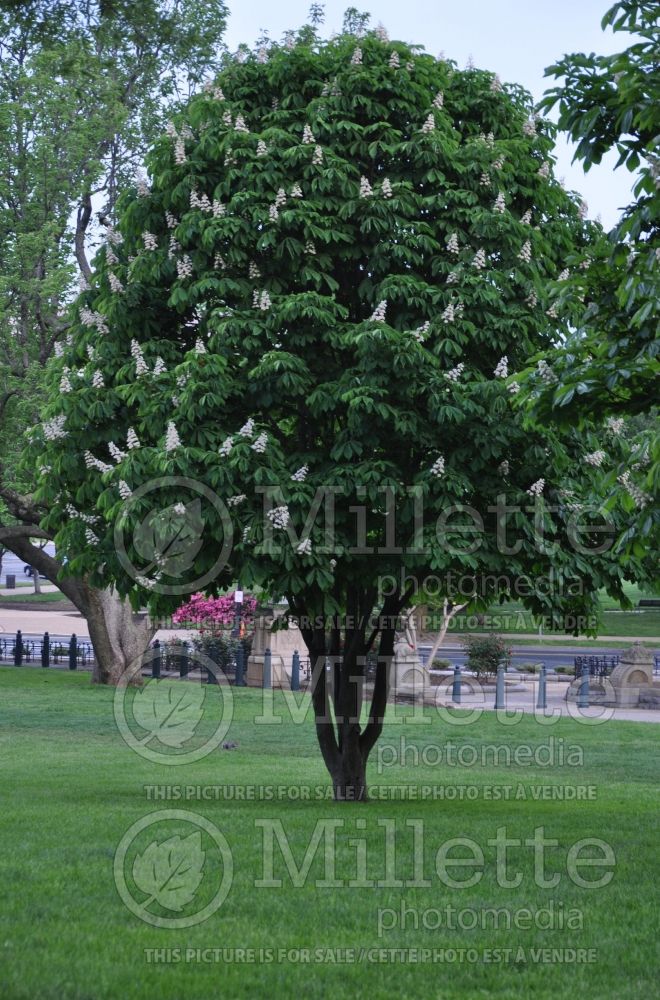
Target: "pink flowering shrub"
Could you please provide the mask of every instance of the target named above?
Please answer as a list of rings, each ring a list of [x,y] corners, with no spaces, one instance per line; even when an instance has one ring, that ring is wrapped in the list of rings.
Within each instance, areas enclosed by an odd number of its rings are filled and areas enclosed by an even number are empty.
[[[174,612],[172,619],[175,624],[198,624],[208,629],[221,628],[232,628],[235,622],[236,614],[236,608],[233,592],[219,597],[210,597],[200,593],[195,594],[184,604]],[[241,620],[247,628],[252,624],[257,603],[256,598],[249,594],[244,594],[241,613]]]
[[[236,606],[233,593],[219,597],[210,597],[200,593],[194,595],[173,614],[172,619],[175,624],[199,626],[199,632],[193,640],[193,646],[216,663],[226,676],[234,670],[238,649],[242,649],[245,663],[250,651],[252,640],[252,631],[257,601],[252,595],[245,593],[241,607],[240,630],[238,634],[233,631],[236,624]]]

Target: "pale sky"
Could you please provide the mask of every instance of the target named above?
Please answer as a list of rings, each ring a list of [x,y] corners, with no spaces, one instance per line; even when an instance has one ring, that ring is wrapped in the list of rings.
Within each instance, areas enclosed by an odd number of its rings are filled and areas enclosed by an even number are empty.
[[[326,17],[322,31],[327,35],[340,30],[345,9],[350,6],[372,13],[372,27],[382,22],[392,39],[423,45],[428,52],[437,56],[441,50],[463,68],[471,55],[476,66],[498,73],[503,81],[520,83],[538,100],[553,80],[544,80],[544,69],[568,52],[595,52],[602,54],[618,51],[632,43],[628,34],[601,31],[600,21],[614,0],[427,0],[328,0],[325,5]],[[564,177],[566,187],[580,192],[588,202],[590,218],[600,215],[607,230],[616,222],[621,208],[631,200],[632,175],[624,167],[613,171],[616,155],[612,154],[598,167],[594,167],[585,175],[580,164],[571,165],[572,152],[562,140],[556,149],[558,177]],[[306,21],[311,0],[281,0],[276,5],[270,0],[229,0],[231,12],[225,40],[231,51],[242,42],[252,45],[263,29],[276,41],[286,30],[298,28]]]

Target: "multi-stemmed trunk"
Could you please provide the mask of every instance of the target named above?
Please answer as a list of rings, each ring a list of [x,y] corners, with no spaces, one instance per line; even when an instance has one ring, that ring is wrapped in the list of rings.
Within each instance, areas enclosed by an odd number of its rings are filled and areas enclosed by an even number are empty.
[[[332,780],[335,801],[364,801],[368,799],[367,766],[370,753],[382,732],[393,665],[396,619],[405,602],[402,596],[387,598],[378,617],[377,626],[367,635],[375,593],[371,588],[360,592],[348,591],[346,621],[352,625],[342,630],[339,616],[335,620],[335,627],[327,631],[324,627],[300,627],[309,650],[312,667],[311,690],[317,736],[322,756]],[[366,675],[366,655],[378,637],[376,676],[367,721],[362,728],[361,717]],[[304,624],[306,616],[300,602],[290,598],[289,604]]]

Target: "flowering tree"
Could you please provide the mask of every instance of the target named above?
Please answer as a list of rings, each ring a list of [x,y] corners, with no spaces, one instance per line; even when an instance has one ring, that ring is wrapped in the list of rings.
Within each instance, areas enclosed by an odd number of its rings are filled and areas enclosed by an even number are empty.
[[[85,576],[60,578],[61,562],[39,546],[50,537],[39,523],[44,512],[32,495],[38,475],[31,461],[20,467],[24,428],[34,426],[46,395],[45,366],[71,331],[65,307],[72,300],[77,276],[85,285],[91,273],[87,250],[98,241],[99,225],[113,218],[118,191],[131,179],[172,105],[199,84],[210,68],[219,66],[218,49],[225,26],[227,9],[220,0],[88,0],[83,4],[65,0],[33,0],[23,3],[0,3],[0,118],[3,128],[3,168],[0,177],[0,543],[36,570],[56,583],[86,618],[95,652],[94,679],[103,682],[119,675],[147,645],[154,630],[109,588],[95,588]]]
[[[587,171],[610,151],[618,152],[617,166],[636,173],[632,201],[605,242],[593,253],[576,255],[558,307],[564,309],[566,301],[583,295],[584,307],[576,316],[579,321],[571,350],[556,359],[561,382],[557,387],[555,403],[565,406],[584,401],[591,410],[622,415],[644,412],[657,401],[658,356],[657,309],[660,296],[658,224],[660,212],[660,82],[658,75],[658,5],[651,0],[620,0],[604,15],[601,26],[632,35],[630,48],[607,56],[568,54],[545,72],[563,82],[547,92],[542,106],[559,110],[559,125],[577,145],[576,156]]]
[[[652,503],[660,482],[660,447],[656,426],[644,430],[631,424],[623,434],[625,419],[646,414],[657,405],[660,369],[657,318],[660,295],[660,244],[658,224],[660,216],[660,77],[658,73],[658,5],[650,0],[620,0],[604,15],[601,26],[632,35],[630,47],[606,56],[570,54],[545,71],[562,82],[547,92],[541,107],[558,109],[559,125],[577,145],[576,156],[587,171],[610,151],[618,152],[617,166],[636,174],[631,201],[607,239],[569,255],[566,279],[557,293],[556,308],[560,315],[572,314],[574,328],[542,359],[551,379],[536,371],[525,377],[525,392],[540,420],[574,424],[584,417],[585,433],[596,415],[601,417],[601,431],[588,460],[602,469],[600,496],[624,511],[626,524],[616,544],[623,559],[641,558],[644,548],[650,554],[645,574],[657,580],[658,507]]]
[[[568,255],[589,245],[598,232],[553,176],[551,127],[533,116],[530,95],[482,70],[458,67],[400,42],[390,43],[382,30],[322,41],[310,26],[284,41],[230,58],[216,81],[172,121],[149,157],[151,183],[125,194],[121,222],[98,255],[93,283],[78,301],[73,337],[53,376],[54,399],[34,437],[37,464],[50,470],[40,493],[60,547],[70,553],[71,572],[83,572],[158,610],[174,607],[175,566],[157,545],[148,570],[131,574],[116,547],[117,525],[148,523],[151,537],[191,538],[193,570],[202,576],[226,548],[212,585],[224,590],[236,579],[287,599],[311,654],[317,737],[338,798],[365,798],[367,758],[382,729],[397,617],[430,573],[442,578],[445,596],[457,604],[468,583],[486,603],[527,579],[526,602],[536,610],[592,610],[598,586],[620,594],[619,571],[603,553],[571,545],[572,520],[584,485],[580,441],[569,432],[524,427],[510,373],[554,339],[570,318],[556,316],[552,296]],[[198,519],[179,498],[182,478],[204,484],[220,500]],[[379,662],[366,724],[360,724],[366,654],[376,648]],[[168,513],[154,526],[145,485],[158,482]],[[143,545],[129,539],[126,553],[137,563]],[[561,585],[550,592],[537,582],[554,574]],[[324,664],[342,653],[330,684]],[[507,518],[517,542],[502,544]]]

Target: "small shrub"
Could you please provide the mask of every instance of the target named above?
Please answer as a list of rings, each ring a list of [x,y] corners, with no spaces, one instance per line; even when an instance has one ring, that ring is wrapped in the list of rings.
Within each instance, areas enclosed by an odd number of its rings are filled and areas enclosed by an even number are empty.
[[[244,667],[247,663],[251,642],[232,637],[228,631],[217,629],[203,629],[199,636],[195,637],[193,641],[194,648],[214,662],[226,676],[234,670],[235,659],[239,644],[244,648]]]
[[[468,635],[461,638],[461,642],[467,653],[467,668],[474,673],[478,680],[494,676],[499,666],[509,667],[511,651],[501,636],[490,633],[483,635]]]
[[[430,668],[432,670],[445,670],[451,668],[451,662],[445,659],[437,659],[437,658],[432,661]]]

